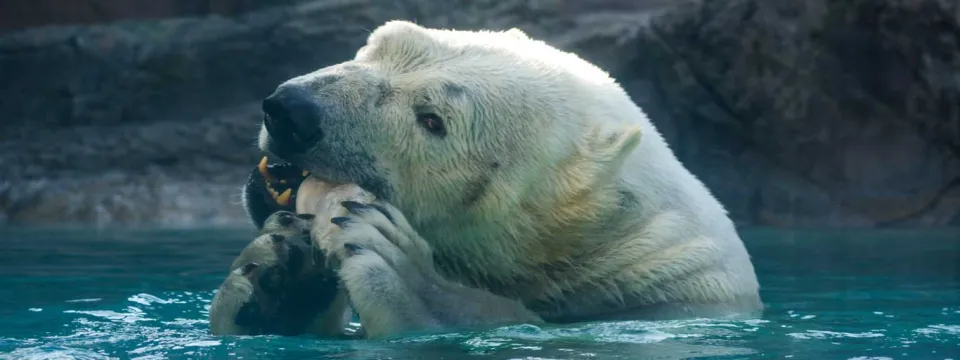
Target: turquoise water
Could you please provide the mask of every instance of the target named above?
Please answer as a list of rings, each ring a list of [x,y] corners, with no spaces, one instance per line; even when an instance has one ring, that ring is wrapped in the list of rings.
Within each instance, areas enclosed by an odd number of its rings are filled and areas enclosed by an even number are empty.
[[[4,250],[0,254],[0,349],[1,359],[262,359],[686,359],[960,359],[960,231],[856,231],[834,232],[751,230],[743,232],[761,280],[767,311],[761,319],[742,321],[695,320],[656,322],[625,321],[560,327],[515,326],[474,333],[456,333],[391,341],[341,341],[306,338],[256,337],[214,337],[206,334],[207,307],[230,261],[250,238],[250,231],[114,231],[0,230]]]

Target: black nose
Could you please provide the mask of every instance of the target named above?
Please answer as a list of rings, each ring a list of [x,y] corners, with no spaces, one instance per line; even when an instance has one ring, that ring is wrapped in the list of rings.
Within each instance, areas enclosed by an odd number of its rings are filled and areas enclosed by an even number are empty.
[[[277,147],[284,152],[297,153],[302,153],[320,141],[322,134],[319,126],[320,120],[324,113],[324,109],[305,88],[295,85],[286,84],[279,86],[275,92],[262,101],[262,109],[265,115],[264,120],[265,127],[275,142]]]

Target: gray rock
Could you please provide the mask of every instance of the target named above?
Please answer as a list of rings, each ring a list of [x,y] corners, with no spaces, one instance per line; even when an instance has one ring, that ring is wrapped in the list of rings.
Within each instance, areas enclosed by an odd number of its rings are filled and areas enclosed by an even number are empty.
[[[672,126],[682,129],[675,145],[680,156],[728,204],[738,220],[768,225],[806,226],[837,225],[956,224],[960,199],[960,35],[958,4],[944,1],[743,1],[706,1],[656,17],[639,43],[650,51],[628,67],[639,73],[633,77],[651,79],[659,96],[653,101],[667,108]]]
[[[33,224],[72,222],[101,225],[249,226],[239,205],[240,186],[258,157],[254,144],[259,118],[259,100],[287,78],[350,58],[371,29],[390,19],[409,19],[425,25],[471,29],[517,27],[595,62],[617,77],[663,132],[681,160],[711,188],[740,225],[801,226],[871,226],[960,224],[960,12],[954,2],[931,0],[852,0],[838,3],[825,0],[604,1],[520,0],[436,1],[310,0],[298,4],[264,8],[237,16],[127,21],[103,25],[42,27],[0,36],[0,165],[0,223]]]

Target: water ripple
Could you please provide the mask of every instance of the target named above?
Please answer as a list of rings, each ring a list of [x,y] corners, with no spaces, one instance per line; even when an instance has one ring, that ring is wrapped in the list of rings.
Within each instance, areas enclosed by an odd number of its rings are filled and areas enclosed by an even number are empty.
[[[898,355],[907,350],[916,352],[926,348],[945,357],[950,355],[949,345],[960,335],[960,326],[941,322],[910,328],[898,328],[883,321],[826,328],[797,312],[792,310],[762,319],[739,321],[700,319],[668,321],[626,321],[543,327],[531,325],[506,326],[479,332],[459,332],[418,336],[389,341],[341,341],[314,339],[303,337],[214,337],[207,333],[207,309],[214,292],[169,292],[157,295],[140,293],[125,298],[125,302],[111,306],[102,302],[68,302],[61,308],[48,307],[43,312],[25,311],[19,316],[47,314],[65,325],[48,328],[48,334],[30,338],[0,337],[0,352],[8,352],[4,359],[80,359],[129,358],[137,359],[248,357],[292,358],[328,355],[343,358],[366,358],[434,356],[458,358],[467,355],[521,358],[551,358],[558,359],[585,358],[626,359],[639,357],[660,359],[739,356],[764,356],[772,353],[831,354],[820,349],[826,344],[849,344],[848,350],[860,349],[846,359],[879,359],[886,355]],[[952,311],[943,311],[943,319],[960,320]],[[817,319],[825,318],[842,323],[836,315],[818,314]]]
[[[837,238],[829,238],[829,246],[818,245],[813,237],[784,245],[769,237],[753,244],[767,308],[763,318],[743,321],[698,319],[687,320],[598,322],[563,326],[514,325],[481,331],[423,335],[388,341],[347,341],[304,337],[248,336],[211,336],[206,328],[210,302],[228,264],[249,238],[238,238],[234,247],[208,240],[227,237],[223,231],[136,235],[120,234],[116,239],[98,240],[104,234],[86,235],[64,242],[51,235],[40,240],[24,236],[10,251],[0,252],[1,272],[9,276],[0,276],[0,298],[7,299],[0,311],[0,359],[262,359],[334,358],[339,359],[660,359],[711,359],[756,358],[877,360],[884,359],[960,359],[960,281],[956,268],[942,267],[956,262],[956,251],[944,246],[946,238],[921,244],[914,238],[905,238],[900,246],[868,247],[850,245],[858,251],[878,252],[872,258],[884,261],[812,261],[826,249],[840,248]],[[51,265],[42,254],[51,248],[62,249],[62,261]],[[918,257],[903,259],[904,248]],[[101,268],[90,264],[110,264]]]

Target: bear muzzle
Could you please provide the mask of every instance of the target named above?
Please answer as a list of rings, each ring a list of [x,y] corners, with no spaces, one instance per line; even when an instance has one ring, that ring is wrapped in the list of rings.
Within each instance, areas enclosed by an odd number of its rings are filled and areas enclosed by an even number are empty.
[[[308,90],[300,85],[292,84],[282,84],[273,93],[262,101],[262,108],[264,115],[264,125],[272,140],[270,144],[270,151],[282,157],[289,157],[304,153],[320,142],[323,136],[320,126],[321,120],[326,114],[324,106],[312,96]]]

